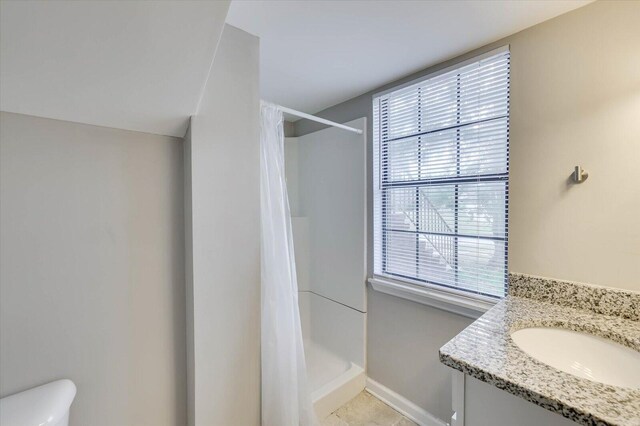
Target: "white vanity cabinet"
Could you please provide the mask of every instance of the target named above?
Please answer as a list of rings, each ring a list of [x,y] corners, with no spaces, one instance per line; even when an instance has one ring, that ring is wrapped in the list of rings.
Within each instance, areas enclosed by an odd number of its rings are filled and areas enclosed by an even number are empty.
[[[554,413],[498,388],[454,369],[452,379],[452,404],[453,414],[450,422],[450,426],[576,426],[576,423],[558,414]]]

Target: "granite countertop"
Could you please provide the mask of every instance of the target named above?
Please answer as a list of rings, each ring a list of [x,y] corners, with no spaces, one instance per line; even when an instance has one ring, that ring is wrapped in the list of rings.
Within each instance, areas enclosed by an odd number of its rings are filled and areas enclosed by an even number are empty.
[[[623,388],[590,381],[563,372],[536,360],[521,350],[510,337],[511,332],[519,329],[539,326],[561,328],[590,333],[613,340],[640,352],[640,293],[613,290],[613,294],[604,288],[554,280],[550,280],[518,274],[510,274],[510,294],[440,349],[440,361],[446,365],[584,425],[627,426],[640,426],[640,389]]]

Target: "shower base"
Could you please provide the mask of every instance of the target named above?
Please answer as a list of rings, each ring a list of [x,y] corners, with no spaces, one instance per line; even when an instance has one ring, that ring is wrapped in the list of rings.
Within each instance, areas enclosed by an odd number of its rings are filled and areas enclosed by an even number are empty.
[[[365,388],[366,375],[363,368],[353,363],[339,357],[311,340],[304,340],[307,363],[307,369],[309,384],[312,391],[312,399],[317,417],[321,419],[327,416],[359,394]]]
[[[316,414],[319,419],[324,418],[353,398],[365,388],[366,376],[364,365],[364,344],[365,314],[352,309],[310,292],[299,292],[299,299],[308,381]]]

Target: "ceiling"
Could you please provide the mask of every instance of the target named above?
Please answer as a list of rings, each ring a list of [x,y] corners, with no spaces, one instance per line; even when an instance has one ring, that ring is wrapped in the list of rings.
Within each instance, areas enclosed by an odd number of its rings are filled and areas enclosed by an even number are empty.
[[[0,110],[49,118],[180,137],[185,133],[189,116],[196,113],[226,17],[229,23],[261,37],[261,89],[263,98],[302,111],[314,113],[407,75],[586,4],[589,0],[567,1],[357,1],[238,1],[192,1],[32,1],[0,1]]]
[[[0,1],[0,110],[37,116],[180,137],[185,133],[189,116],[196,112],[229,6],[228,1]]]
[[[384,84],[484,45],[589,3],[590,1],[551,1],[545,0],[513,1],[288,1],[232,1],[226,21],[261,38],[261,91],[264,99],[308,113],[314,113],[374,89]]]

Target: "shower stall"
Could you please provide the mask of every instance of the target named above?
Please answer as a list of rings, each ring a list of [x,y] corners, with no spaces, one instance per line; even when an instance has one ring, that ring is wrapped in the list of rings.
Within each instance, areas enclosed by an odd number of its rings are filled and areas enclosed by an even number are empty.
[[[324,417],[358,394],[365,387],[366,347],[366,134],[356,134],[335,128],[329,128],[299,137],[285,139],[285,167],[292,222],[299,295],[299,304],[309,385],[315,410],[319,418]],[[361,118],[345,124],[360,129],[366,129],[366,118]]]

